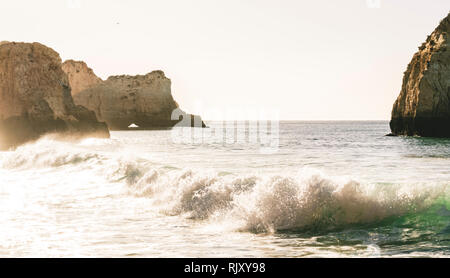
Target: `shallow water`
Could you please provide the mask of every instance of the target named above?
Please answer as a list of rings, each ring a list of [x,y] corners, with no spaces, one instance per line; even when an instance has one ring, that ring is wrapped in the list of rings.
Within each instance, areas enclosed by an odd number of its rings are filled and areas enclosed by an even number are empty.
[[[88,139],[78,142],[64,142],[47,137],[9,152],[0,152],[0,256],[7,257],[187,257],[256,257],[427,256],[450,257],[450,139],[386,137],[389,132],[388,122],[378,122],[282,122],[275,137],[278,147],[268,153],[262,150],[259,143],[233,142],[233,136],[227,133],[219,140],[206,140],[207,136],[194,133],[192,141],[180,143],[173,130],[133,131],[112,132],[112,139]],[[220,122],[209,122],[211,129],[195,131],[206,132],[222,127]],[[251,124],[244,126],[251,134]]]

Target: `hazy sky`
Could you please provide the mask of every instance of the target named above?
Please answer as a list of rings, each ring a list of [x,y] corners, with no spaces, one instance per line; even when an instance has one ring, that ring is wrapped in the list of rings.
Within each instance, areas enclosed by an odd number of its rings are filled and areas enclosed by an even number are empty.
[[[0,0],[0,40],[33,42],[37,41],[53,48],[65,59],[83,60],[103,79],[115,74],[143,74],[160,68],[172,81],[172,91],[175,98],[184,110],[193,113],[202,113],[205,119],[217,118],[212,110],[249,109],[279,110],[281,119],[315,120],[376,119],[389,119],[392,105],[400,90],[403,72],[418,47],[450,11],[450,0],[349,0],[345,1],[255,0],[169,0],[147,1],[43,0],[38,1]]]

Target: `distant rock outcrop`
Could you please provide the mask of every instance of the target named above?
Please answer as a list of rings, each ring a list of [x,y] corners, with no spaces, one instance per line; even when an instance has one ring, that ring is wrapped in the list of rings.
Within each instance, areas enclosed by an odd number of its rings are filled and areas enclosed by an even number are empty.
[[[84,62],[66,61],[63,66],[64,71],[68,74],[71,87],[73,88],[72,93],[75,103],[86,107],[95,112],[99,120],[106,122],[111,130],[124,130],[133,124],[137,125],[140,129],[148,129],[166,127],[170,127],[181,124],[190,126],[205,127],[205,125],[199,116],[193,116],[187,114],[178,108],[178,105],[173,98],[171,92],[171,80],[167,78],[163,71],[154,71],[145,75],[127,76],[129,75],[113,76],[109,77],[106,81],[101,81],[94,73]],[[179,116],[182,116],[185,120],[181,122]],[[190,120],[186,121],[187,116]]]
[[[84,90],[92,87],[103,82],[100,78],[96,76],[92,69],[87,66],[86,63],[72,60],[67,60],[62,64],[62,68],[64,72],[68,75],[69,82],[70,84],[72,97],[73,96]]]
[[[30,140],[35,139],[46,133],[55,132],[63,132],[75,136],[91,136],[110,137],[106,124],[98,122],[94,112],[90,111],[84,107],[75,105],[72,98],[68,79],[61,66],[61,58],[57,52],[39,43],[28,43],[0,42],[0,149],[10,148]]]
[[[390,126],[393,134],[398,135],[415,135],[427,137],[450,137],[450,51],[449,47],[450,25],[450,14],[441,21],[439,25],[434,31],[420,47],[418,52],[414,55],[404,74],[401,92],[393,106],[392,115]]]

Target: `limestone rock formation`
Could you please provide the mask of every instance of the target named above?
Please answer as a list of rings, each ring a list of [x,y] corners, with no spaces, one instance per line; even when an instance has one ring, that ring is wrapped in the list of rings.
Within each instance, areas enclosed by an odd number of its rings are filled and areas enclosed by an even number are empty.
[[[108,137],[109,133],[106,124],[97,121],[95,113],[81,106],[76,106],[73,101],[68,79],[61,66],[61,58],[57,52],[39,43],[27,43],[1,42],[0,47],[0,148],[4,149],[16,146],[27,141],[35,139],[46,133],[55,132],[63,132],[75,136],[81,136],[88,135],[93,136]]]
[[[401,91],[393,107],[390,125],[392,133],[396,135],[415,135],[427,137],[450,137],[450,51],[449,47],[450,31],[450,13],[441,21],[439,25],[419,48],[419,52],[415,53],[404,75]]]
[[[64,72],[68,75],[69,83],[70,83],[71,91],[72,96],[74,96],[80,92],[96,85],[103,82],[100,78],[96,76],[92,69],[87,66],[86,63],[72,60],[67,60],[62,64],[62,68]]]
[[[205,127],[205,125],[199,116],[189,115],[179,109],[178,105],[173,98],[171,92],[171,80],[167,78],[163,71],[154,71],[144,75],[128,76],[130,75],[111,76],[106,81],[102,81],[88,68],[84,62],[66,61],[63,68],[69,77],[70,84],[73,89],[72,93],[75,103],[86,107],[95,112],[99,120],[106,122],[111,130],[124,130],[134,123],[142,129],[146,129],[166,127],[171,127],[175,125]],[[180,122],[179,116],[185,119]]]

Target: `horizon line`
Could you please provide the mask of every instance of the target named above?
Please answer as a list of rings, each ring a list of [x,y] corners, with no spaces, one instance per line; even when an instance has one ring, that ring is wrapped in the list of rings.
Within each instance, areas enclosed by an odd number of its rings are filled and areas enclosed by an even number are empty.
[[[379,121],[390,121],[390,119],[309,119],[311,120],[303,119],[277,119],[278,121],[283,122],[297,122],[301,121],[306,122],[332,122],[330,121],[340,122],[357,121],[361,122],[374,121],[372,122]],[[256,119],[258,120],[252,119],[201,119],[204,121],[256,121],[264,120],[269,121],[273,121],[276,119]]]

